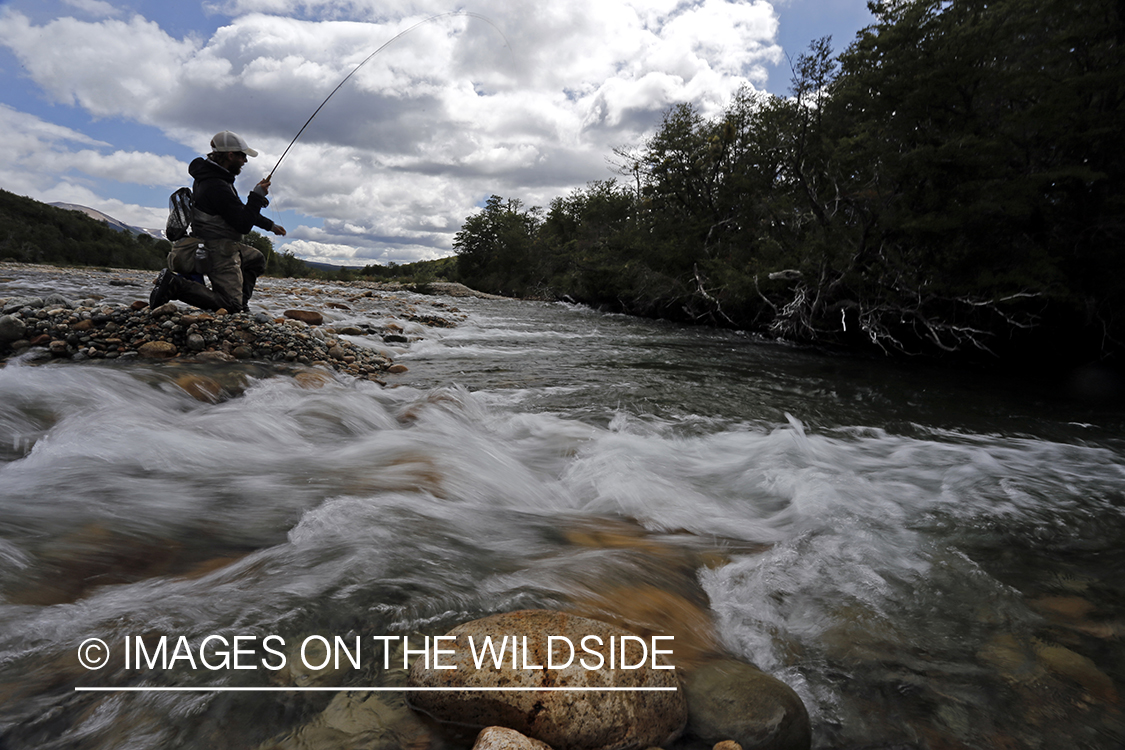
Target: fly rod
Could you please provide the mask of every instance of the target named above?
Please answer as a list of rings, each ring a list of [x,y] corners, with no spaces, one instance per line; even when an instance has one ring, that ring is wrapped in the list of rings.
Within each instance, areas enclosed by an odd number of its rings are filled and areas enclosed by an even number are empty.
[[[495,29],[504,40],[506,46],[511,48],[506,37],[494,23],[486,17],[471,11],[458,10],[433,15],[418,22],[397,34],[373,52],[348,73],[316,109],[301,128],[283,152],[277,163],[266,178],[269,182],[288,152],[312,121],[334,95],[357,71],[384,49],[400,38],[422,25],[449,16],[466,16],[479,19],[487,23]]]

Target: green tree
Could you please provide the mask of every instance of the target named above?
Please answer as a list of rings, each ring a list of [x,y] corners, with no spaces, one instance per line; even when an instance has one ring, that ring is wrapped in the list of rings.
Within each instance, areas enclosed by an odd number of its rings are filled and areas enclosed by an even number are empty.
[[[522,201],[492,195],[480,212],[467,218],[461,230],[456,234],[453,247],[458,256],[457,271],[468,284],[485,291],[521,295],[533,290],[540,281],[534,249],[537,231],[542,221],[540,208],[523,209]]]
[[[878,21],[841,57],[842,75],[827,110],[842,128],[834,158],[852,169],[867,212],[878,217],[878,231],[863,262],[866,277],[879,281],[871,300],[888,308],[882,322],[870,317],[870,332],[898,341],[913,333],[941,348],[991,347],[993,341],[1030,330],[1046,314],[1045,332],[1094,325],[1103,337],[1112,336],[1121,295],[1121,265],[1121,157],[1110,146],[1122,133],[1121,4],[964,0],[872,3]],[[1086,321],[1077,320],[1079,308],[1093,311]],[[897,333],[886,320],[903,319]]]

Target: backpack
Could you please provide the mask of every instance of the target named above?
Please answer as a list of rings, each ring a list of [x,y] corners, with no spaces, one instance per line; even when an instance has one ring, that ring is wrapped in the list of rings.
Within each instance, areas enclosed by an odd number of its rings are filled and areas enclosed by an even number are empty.
[[[166,238],[173,242],[183,238],[189,234],[193,213],[193,196],[190,188],[182,187],[174,192],[169,199],[169,215],[165,230]]]

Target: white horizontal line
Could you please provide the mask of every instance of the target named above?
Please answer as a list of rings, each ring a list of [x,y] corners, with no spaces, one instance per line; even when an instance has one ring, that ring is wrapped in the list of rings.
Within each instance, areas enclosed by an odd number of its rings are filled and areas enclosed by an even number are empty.
[[[75,692],[309,692],[313,691],[334,692],[568,692],[614,692],[677,691],[678,687],[471,687],[241,687],[216,686],[212,687],[74,687]]]

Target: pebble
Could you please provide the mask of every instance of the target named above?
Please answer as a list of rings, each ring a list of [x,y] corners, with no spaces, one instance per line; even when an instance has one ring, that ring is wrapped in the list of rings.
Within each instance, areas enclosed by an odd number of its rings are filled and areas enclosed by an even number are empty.
[[[488,727],[479,734],[471,750],[552,750],[551,746],[538,740],[530,738],[514,730],[504,727]]]

